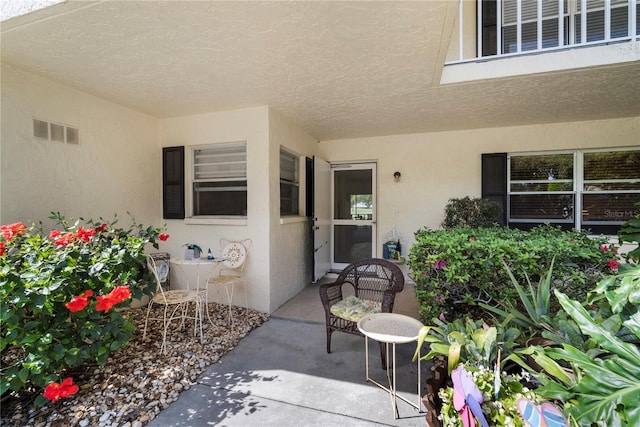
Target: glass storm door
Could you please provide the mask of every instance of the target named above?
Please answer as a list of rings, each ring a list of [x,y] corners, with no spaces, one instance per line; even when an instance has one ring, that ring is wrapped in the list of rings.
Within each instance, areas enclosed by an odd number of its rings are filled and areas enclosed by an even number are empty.
[[[376,215],[376,199],[375,194],[376,166],[373,162],[365,164],[340,164],[332,165],[332,229],[331,266],[332,270],[341,270],[349,264],[363,258],[375,257]]]

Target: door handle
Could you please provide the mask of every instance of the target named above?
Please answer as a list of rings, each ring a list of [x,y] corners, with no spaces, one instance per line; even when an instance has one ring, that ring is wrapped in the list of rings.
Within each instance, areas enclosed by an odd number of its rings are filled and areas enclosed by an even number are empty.
[[[319,230],[320,227],[319,226],[315,226],[314,225],[313,230]]]

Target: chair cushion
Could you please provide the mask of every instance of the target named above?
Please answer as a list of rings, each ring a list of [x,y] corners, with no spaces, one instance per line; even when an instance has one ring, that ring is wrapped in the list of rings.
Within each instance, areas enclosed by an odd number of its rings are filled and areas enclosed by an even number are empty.
[[[350,296],[333,305],[330,310],[332,314],[338,317],[355,322],[359,321],[363,317],[368,314],[377,313],[381,313],[381,303],[367,300],[364,300],[354,296]]]

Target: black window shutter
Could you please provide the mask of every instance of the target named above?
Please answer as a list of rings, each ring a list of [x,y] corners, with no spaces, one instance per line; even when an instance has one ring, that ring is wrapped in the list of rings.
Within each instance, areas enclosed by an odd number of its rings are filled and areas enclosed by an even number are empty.
[[[184,219],[185,215],[185,194],[184,171],[185,166],[184,157],[184,146],[179,146],[175,147],[163,147],[163,219]]]
[[[497,202],[502,208],[501,225],[507,225],[507,153],[492,153],[490,154],[482,154],[482,198]]]

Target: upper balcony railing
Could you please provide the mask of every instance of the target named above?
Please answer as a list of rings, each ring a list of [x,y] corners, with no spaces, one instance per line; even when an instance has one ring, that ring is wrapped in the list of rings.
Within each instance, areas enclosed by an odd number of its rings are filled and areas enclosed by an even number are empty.
[[[638,0],[479,0],[475,1],[459,0],[458,33],[457,52],[449,52],[448,63],[455,63],[473,60],[495,58],[526,53],[539,52],[624,41],[640,41],[640,8]]]

